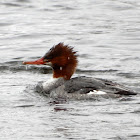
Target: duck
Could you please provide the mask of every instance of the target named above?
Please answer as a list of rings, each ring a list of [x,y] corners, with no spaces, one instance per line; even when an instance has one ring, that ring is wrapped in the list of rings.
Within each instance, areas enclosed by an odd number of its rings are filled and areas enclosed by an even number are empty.
[[[46,96],[48,96],[54,98],[62,98],[67,99],[65,98],[74,99],[97,99],[98,97],[105,98],[119,98],[123,96],[130,96],[137,95],[137,93],[130,89],[129,89],[122,85],[112,81],[100,78],[98,78],[82,76],[71,78],[74,73],[75,73],[77,65],[78,65],[78,58],[77,51],[74,51],[74,47],[72,47],[63,43],[57,43],[59,44],[53,46],[45,55],[37,60],[33,61],[24,61],[23,64],[26,65],[46,65],[51,67],[52,69],[53,77],[52,79],[45,82],[38,83],[36,87],[36,91]]]

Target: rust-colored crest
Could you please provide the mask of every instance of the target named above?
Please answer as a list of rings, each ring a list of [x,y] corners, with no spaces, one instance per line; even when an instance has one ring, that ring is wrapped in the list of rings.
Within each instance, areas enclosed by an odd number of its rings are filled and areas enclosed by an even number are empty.
[[[73,48],[67,45],[62,44],[64,43],[60,43],[50,49],[45,55],[44,58],[47,62],[51,62],[52,63],[53,73],[53,77],[55,78],[62,77],[67,80],[71,78],[71,77],[75,71],[78,61],[77,60],[76,52],[72,50],[74,49]]]

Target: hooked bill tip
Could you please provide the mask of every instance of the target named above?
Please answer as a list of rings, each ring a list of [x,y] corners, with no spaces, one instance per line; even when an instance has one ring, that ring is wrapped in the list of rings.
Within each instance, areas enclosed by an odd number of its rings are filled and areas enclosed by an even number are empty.
[[[25,65],[26,65],[26,62],[23,61],[22,64]]]

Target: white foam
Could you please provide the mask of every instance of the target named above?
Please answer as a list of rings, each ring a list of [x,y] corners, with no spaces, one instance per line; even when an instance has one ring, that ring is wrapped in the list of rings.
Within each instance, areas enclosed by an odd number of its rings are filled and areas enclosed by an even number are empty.
[[[94,95],[103,95],[108,93],[105,92],[96,90],[92,90],[94,91],[90,91],[90,92],[86,94],[91,95],[93,94]]]

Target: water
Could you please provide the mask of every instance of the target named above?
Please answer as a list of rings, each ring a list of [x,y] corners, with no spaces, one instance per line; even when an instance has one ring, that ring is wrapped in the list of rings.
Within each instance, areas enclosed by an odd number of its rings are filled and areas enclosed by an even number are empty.
[[[50,104],[49,99],[34,92],[35,85],[40,81],[44,81],[52,76],[50,67],[41,66],[23,66],[21,61],[30,60],[34,60],[44,55],[47,50],[55,44],[62,42],[74,46],[79,56],[79,64],[75,76],[89,76],[103,78],[118,82],[138,92],[140,89],[140,46],[139,48],[140,40],[140,4],[139,0],[119,0],[115,1],[111,0],[74,0],[64,1],[50,0],[0,0],[0,52],[1,56],[0,63],[0,128],[0,140],[13,140],[17,139],[30,140],[28,139],[39,140],[53,139],[62,140],[68,139],[103,140],[140,140],[140,100],[139,95],[131,98],[111,99],[107,100],[103,99],[95,101],[70,101],[60,104]]]

